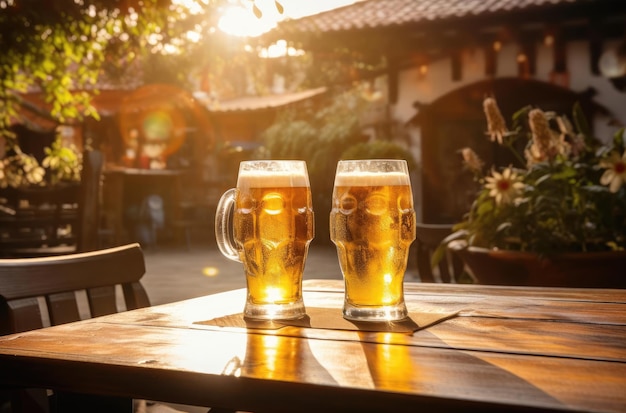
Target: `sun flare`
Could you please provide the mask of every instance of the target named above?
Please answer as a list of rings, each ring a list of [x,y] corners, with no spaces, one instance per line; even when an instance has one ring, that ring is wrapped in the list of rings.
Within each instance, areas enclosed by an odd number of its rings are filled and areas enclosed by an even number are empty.
[[[218,27],[224,32],[231,35],[243,37],[256,37],[273,28],[276,24],[277,20],[271,19],[268,17],[257,18],[252,11],[241,7],[231,7],[227,9],[219,20]]]
[[[225,9],[223,14],[218,23],[219,29],[230,35],[245,37],[256,37],[274,28],[278,22],[284,19],[297,18],[318,13],[339,7],[354,3],[358,0],[278,0],[283,9],[282,15],[276,6],[275,0],[257,0],[254,2],[250,2],[248,7],[238,6],[233,6]],[[261,17],[257,18],[253,10],[254,3],[261,13]]]

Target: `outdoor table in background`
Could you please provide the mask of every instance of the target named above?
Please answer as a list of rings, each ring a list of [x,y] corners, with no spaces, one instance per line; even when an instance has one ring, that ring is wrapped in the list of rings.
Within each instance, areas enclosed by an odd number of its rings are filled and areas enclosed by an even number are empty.
[[[406,283],[406,301],[413,322],[377,326],[378,332],[342,321],[343,283],[336,280],[305,280],[305,302],[310,318],[285,326],[243,322],[240,316],[246,296],[243,289],[4,337],[0,337],[0,386],[27,386],[122,397],[130,397],[259,412],[477,411],[581,411],[626,412],[626,292],[621,290],[568,289],[417,283]]]
[[[25,256],[32,256],[55,255],[59,253],[67,253],[75,251],[80,222],[78,213],[81,187],[78,183],[66,183],[53,186],[15,188],[9,187],[0,189],[0,257],[14,258]]]
[[[103,212],[109,222],[105,223],[113,233],[112,243],[116,245],[137,240],[137,234],[133,233],[132,226],[140,224],[140,211],[142,202],[150,195],[156,195],[162,198],[166,226],[178,216],[178,210],[180,198],[180,179],[182,172],[178,170],[158,170],[129,168],[109,167],[104,173],[103,200]]]

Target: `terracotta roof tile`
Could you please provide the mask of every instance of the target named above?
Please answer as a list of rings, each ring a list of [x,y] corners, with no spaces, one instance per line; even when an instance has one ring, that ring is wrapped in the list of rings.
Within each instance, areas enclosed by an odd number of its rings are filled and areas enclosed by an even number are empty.
[[[363,0],[353,4],[318,14],[294,20],[287,20],[279,24],[277,30],[291,33],[318,32],[326,32],[357,29],[389,27],[425,21],[433,21],[481,15],[489,13],[507,12],[551,5],[580,2],[585,0]]]

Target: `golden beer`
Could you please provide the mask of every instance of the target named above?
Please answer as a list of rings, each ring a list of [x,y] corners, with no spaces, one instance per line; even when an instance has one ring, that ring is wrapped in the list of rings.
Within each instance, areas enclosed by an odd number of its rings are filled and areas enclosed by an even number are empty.
[[[301,300],[301,284],[308,247],[314,235],[312,204],[310,189],[302,177],[274,176],[270,180],[262,175],[247,174],[239,177],[234,217],[234,238],[239,250],[240,258],[244,265],[250,302],[257,304],[286,304]],[[281,186],[290,181],[297,186]]]
[[[314,222],[311,193],[305,164],[301,161],[248,161],[241,164],[236,188],[225,193],[219,203],[216,218],[216,234],[219,248],[226,257],[243,263],[245,272],[248,294],[244,313],[245,317],[265,319],[302,317],[305,313],[302,295],[302,278],[309,245],[314,236]],[[229,208],[233,208],[232,225],[234,244],[229,241],[226,227],[230,225],[227,217]]]
[[[404,304],[403,281],[407,263],[409,247],[415,238],[415,215],[410,181],[407,173],[399,172],[370,172],[358,171],[344,172],[338,171],[336,176],[330,225],[331,238],[337,248],[340,266],[344,277],[346,293],[344,311],[345,318],[358,319],[368,318],[377,319],[397,319],[406,317],[406,309]]]

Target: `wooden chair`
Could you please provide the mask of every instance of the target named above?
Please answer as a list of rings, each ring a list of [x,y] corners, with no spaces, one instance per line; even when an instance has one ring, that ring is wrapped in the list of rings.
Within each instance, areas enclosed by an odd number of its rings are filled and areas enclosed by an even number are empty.
[[[0,259],[0,335],[36,329],[51,325],[56,325],[93,317],[149,306],[149,299],[140,281],[145,272],[144,254],[137,243],[123,246],[83,253],[36,258]],[[11,397],[12,411],[48,411],[47,397],[40,391],[13,391]],[[102,405],[110,404],[111,399],[103,400]],[[9,393],[5,388],[4,395],[6,405],[6,398]],[[120,300],[116,297],[121,285]]]
[[[463,261],[451,251],[446,252],[443,258],[434,269],[431,263],[431,258],[434,252],[444,239],[452,233],[452,225],[444,224],[430,224],[416,223],[416,230],[417,266],[421,282],[441,282],[445,283],[458,282],[463,272]]]

